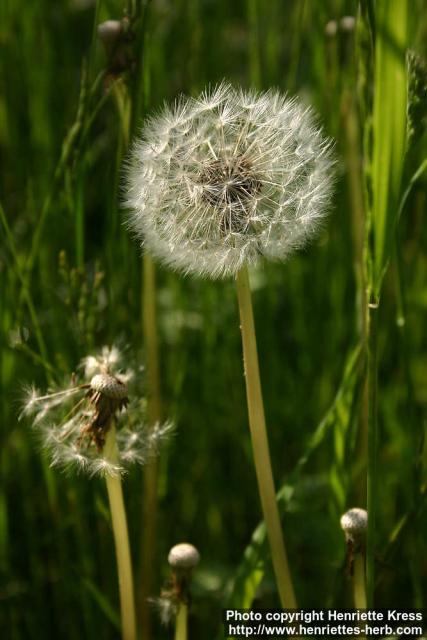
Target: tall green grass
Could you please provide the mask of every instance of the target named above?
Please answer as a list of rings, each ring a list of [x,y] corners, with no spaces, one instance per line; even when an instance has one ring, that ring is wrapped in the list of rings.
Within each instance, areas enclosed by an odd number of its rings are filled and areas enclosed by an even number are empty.
[[[347,507],[362,506],[367,459],[363,443],[368,405],[364,390],[369,325],[363,328],[367,286],[382,301],[376,312],[376,386],[376,445],[369,470],[376,488],[375,544],[370,543],[370,589],[378,606],[425,606],[427,568],[424,428],[427,366],[425,226],[423,222],[427,191],[424,164],[427,144],[422,128],[409,151],[404,153],[406,122],[405,50],[408,46],[425,56],[426,6],[421,0],[410,3],[406,27],[403,12],[409,3],[335,0],[324,2],[238,0],[155,1],[129,4],[137,17],[129,70],[121,78],[131,97],[130,127],[131,137],[145,115],[182,91],[193,92],[224,77],[242,85],[273,86],[297,94],[315,106],[329,134],[337,140],[339,174],[333,212],[315,244],[285,265],[268,264],[251,274],[261,373],[279,505],[286,518],[287,545],[300,606],[352,606],[351,584],[345,574],[345,545],[338,518]],[[1,150],[0,281],[0,626],[13,638],[117,637],[118,600],[113,553],[107,498],[101,481],[65,477],[50,469],[29,426],[17,420],[23,385],[34,382],[40,386],[69,377],[76,362],[96,347],[117,340],[129,345],[142,364],[147,357],[142,317],[143,281],[141,251],[123,226],[120,187],[127,137],[114,95],[106,90],[107,56],[94,36],[99,21],[123,17],[124,4],[116,0],[6,1],[0,4],[0,146]],[[198,546],[203,560],[194,576],[193,602],[189,620],[189,637],[221,637],[221,608],[230,602],[237,606],[277,606],[278,600],[258,508],[247,424],[234,284],[205,282],[156,268],[158,345],[164,414],[175,419],[178,430],[159,466],[157,544],[152,595],[156,597],[167,574],[167,550],[185,539]],[[124,484],[135,563],[141,564],[142,472],[131,473]],[[355,31],[344,31],[339,20],[346,15],[360,16]],[[366,214],[368,222],[368,270],[361,272]],[[153,615],[153,638],[169,637]],[[336,21],[336,35],[324,33],[329,21]]]

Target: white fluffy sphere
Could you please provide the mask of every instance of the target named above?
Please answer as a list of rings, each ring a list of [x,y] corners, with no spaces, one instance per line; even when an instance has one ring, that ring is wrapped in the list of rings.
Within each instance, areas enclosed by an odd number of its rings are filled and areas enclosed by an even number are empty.
[[[128,167],[127,204],[131,209],[130,225],[147,249],[164,263],[182,271],[216,278],[234,275],[246,264],[254,264],[263,256],[272,259],[286,259],[293,250],[303,245],[318,228],[328,208],[333,184],[333,158],[331,143],[316,124],[311,110],[273,90],[262,93],[237,89],[224,83],[196,98],[181,97],[173,107],[166,107],[145,124],[140,141],[135,142]]]

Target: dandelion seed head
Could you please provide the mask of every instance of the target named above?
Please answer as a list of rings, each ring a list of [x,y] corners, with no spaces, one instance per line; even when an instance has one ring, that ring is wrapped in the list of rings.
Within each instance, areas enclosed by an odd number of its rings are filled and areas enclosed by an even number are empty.
[[[324,137],[310,109],[304,108],[297,100],[288,98],[273,90],[262,93],[240,90],[224,83],[194,99],[183,97],[146,123],[140,140],[134,146],[128,168],[127,203],[131,209],[130,226],[154,256],[178,270],[216,278],[234,275],[243,265],[257,263],[262,256],[272,259],[286,259],[292,251],[306,243],[323,221],[331,198],[333,182],[333,158],[331,141]]]

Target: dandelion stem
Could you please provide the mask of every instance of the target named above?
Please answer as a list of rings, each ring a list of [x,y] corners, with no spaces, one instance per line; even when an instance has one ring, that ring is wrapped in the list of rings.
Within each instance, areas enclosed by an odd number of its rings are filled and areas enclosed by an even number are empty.
[[[176,618],[175,627],[175,640],[187,640],[187,631],[188,609],[188,605],[184,603],[180,603],[179,606]]]
[[[356,553],[354,559],[353,591],[354,597],[354,606],[358,609],[363,609],[367,607],[366,585],[365,580],[365,553]]]
[[[237,290],[240,315],[248,409],[253,452],[257,478],[263,513],[272,555],[272,560],[278,587],[282,607],[293,608],[297,607],[293,586],[290,574],[277,503],[266,428],[259,369],[254,322],[248,272],[245,266],[237,275]]]
[[[111,513],[118,571],[122,627],[122,640],[136,640],[136,625],[132,570],[129,540],[126,516],[124,505],[122,488],[120,476],[114,476],[106,475],[106,481]],[[115,432],[115,427],[111,424],[104,449],[105,456],[114,463],[117,459],[117,454]]]

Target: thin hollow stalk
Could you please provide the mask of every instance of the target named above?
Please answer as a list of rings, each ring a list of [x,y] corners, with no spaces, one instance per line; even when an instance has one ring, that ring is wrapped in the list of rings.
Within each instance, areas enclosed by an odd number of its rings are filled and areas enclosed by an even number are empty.
[[[175,626],[175,640],[187,640],[187,631],[188,609],[188,605],[184,603],[180,603],[176,619]]]
[[[377,489],[378,485],[377,468],[377,357],[377,324],[378,306],[377,302],[370,302],[369,307],[368,348],[368,391],[369,403],[368,426],[368,462],[367,485],[367,504],[368,518],[366,563],[367,579],[367,600],[369,608],[374,606],[374,593],[375,571],[374,563],[375,551],[375,537],[377,502]]]
[[[270,457],[260,379],[254,322],[251,295],[247,269],[243,268],[237,275],[237,290],[241,324],[241,328],[249,421],[251,435],[254,460],[262,509],[267,531],[272,556],[272,560],[282,606],[288,608],[296,608],[297,606],[286,553],[277,503]]]
[[[128,530],[120,476],[113,476],[106,475],[106,482],[111,514],[118,572],[122,629],[122,640],[136,640],[136,621],[134,600],[133,579],[129,540]],[[106,439],[104,451],[107,458],[114,462],[117,458],[117,454],[115,432],[115,428],[112,424]]]
[[[354,560],[353,591],[355,608],[359,609],[363,609],[367,607],[367,600],[365,576],[365,558],[364,553],[356,553]]]
[[[139,597],[141,630],[144,638],[151,638],[150,612],[148,601],[153,584],[156,542],[158,495],[158,462],[156,458],[144,466],[143,515],[143,529],[141,555],[142,574],[140,582],[140,593]],[[143,327],[147,374],[148,401],[147,405],[149,424],[153,426],[160,422],[162,416],[158,346],[156,307],[155,267],[151,256],[145,253],[143,263]]]

